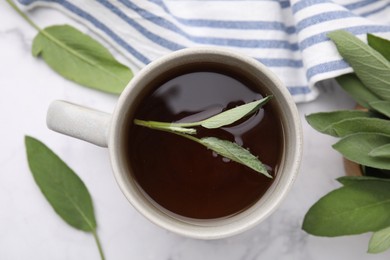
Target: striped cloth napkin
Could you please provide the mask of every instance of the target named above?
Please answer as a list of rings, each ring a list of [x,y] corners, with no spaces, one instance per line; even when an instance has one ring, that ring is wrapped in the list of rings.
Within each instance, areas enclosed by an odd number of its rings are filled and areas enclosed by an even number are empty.
[[[390,0],[290,0],[124,0],[18,0],[23,4],[31,7],[40,6],[50,6],[60,10],[83,23],[121,51],[131,62],[135,71],[151,61],[170,52],[190,46],[216,46],[238,51],[255,58],[273,70],[285,84],[297,103],[312,100],[318,95],[314,83],[353,71],[338,54],[334,46],[326,36],[327,32],[338,29],[345,29],[365,40],[365,33],[373,33],[381,37],[390,38]]]

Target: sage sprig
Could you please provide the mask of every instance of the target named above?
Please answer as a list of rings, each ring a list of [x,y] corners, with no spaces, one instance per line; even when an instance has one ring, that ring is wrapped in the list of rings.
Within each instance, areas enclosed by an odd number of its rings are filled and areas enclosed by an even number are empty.
[[[66,222],[71,226],[77,229],[91,233],[95,239],[100,255],[102,260],[104,260],[104,253],[98,236],[96,231],[97,227],[91,196],[82,180],[52,151],[48,147],[38,140],[30,136],[26,136],[25,141],[28,163],[35,181],[42,193],[51,205],[56,213]]]
[[[32,48],[32,54],[37,57],[41,56],[51,68],[64,77],[87,87],[114,94],[120,94],[129,82],[133,75],[130,69],[117,61],[104,46],[89,36],[68,25],[60,25],[52,26],[42,29],[38,26],[26,15],[18,8],[12,0],[6,0],[24,19],[38,31],[38,35],[34,38]]]
[[[197,133],[195,128],[191,128],[198,126],[210,129],[214,129],[230,125],[255,112],[267,103],[274,96],[270,95],[262,99],[238,106],[234,108],[225,111],[201,121],[185,123],[175,123],[152,121],[147,121],[138,119],[134,119],[134,124],[152,129],[169,132],[173,133],[193,141],[204,146],[222,156],[236,162],[246,166],[272,179],[272,177],[268,172],[266,167],[256,156],[252,154],[246,149],[233,142],[219,139],[215,137],[209,137],[197,138],[193,136]]]
[[[242,105],[236,107],[225,111],[201,121],[193,122],[173,123],[153,121],[147,121],[136,119],[134,120],[135,124],[147,127],[158,130],[162,130],[174,132],[178,132],[188,134],[196,134],[196,129],[187,127],[201,126],[208,129],[214,129],[218,128],[232,124],[249,115],[255,112],[260,108],[266,104],[274,96],[270,95],[265,98]]]
[[[337,78],[338,84],[360,104],[369,111],[339,111],[311,114],[306,117],[309,124],[319,131],[342,139],[332,146],[348,159],[362,165],[362,169],[378,169],[382,172],[390,170],[390,41],[371,35],[367,36],[369,45],[364,44],[361,40],[346,31],[336,31],[329,34],[343,58],[351,65],[355,73],[341,76]],[[373,253],[382,252],[390,248],[390,179],[386,179],[386,175],[379,175],[384,178],[375,178],[363,176],[338,178],[343,187],[329,193],[314,204],[306,214],[303,224],[303,229],[311,234],[321,236],[339,236],[357,234],[368,232],[374,232],[369,243],[368,252]],[[362,174],[368,174],[367,170]]]

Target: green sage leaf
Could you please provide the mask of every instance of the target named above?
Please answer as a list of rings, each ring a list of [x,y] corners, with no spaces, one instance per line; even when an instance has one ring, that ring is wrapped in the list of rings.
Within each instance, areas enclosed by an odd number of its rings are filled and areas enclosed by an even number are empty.
[[[202,126],[209,129],[213,129],[228,125],[229,125],[256,111],[261,107],[267,103],[273,96],[270,95],[262,99],[242,105],[236,107],[225,111],[209,118],[198,123]]]
[[[32,51],[34,56],[42,56],[49,66],[64,77],[85,86],[110,93],[116,94],[120,94],[132,77],[132,73],[130,69],[116,61],[114,57],[109,53],[105,47],[87,35],[68,25],[63,25],[59,26],[51,26],[39,31],[33,42]]]
[[[389,226],[390,226],[390,182],[382,181],[356,181],[333,191],[323,197],[309,209],[304,219],[303,228],[308,233],[319,236],[326,236],[330,237],[357,234],[374,231],[378,231]]]
[[[370,108],[369,102],[380,100],[378,96],[377,96],[368,89],[360,80],[355,74],[346,74],[336,78],[337,81],[340,86],[359,104],[364,107],[369,108]]]
[[[381,54],[366,44],[350,33],[346,31],[339,30],[329,33],[328,36],[335,44],[340,54],[351,66],[354,70],[356,74],[363,83],[366,86],[375,94],[382,99],[386,100],[390,100],[390,62],[385,59]]]
[[[390,159],[390,143],[374,148],[369,154],[369,156],[375,157],[386,158]]]
[[[390,61],[390,41],[386,39],[381,38],[371,34],[368,34],[367,37],[367,41],[370,46],[381,54],[388,60]]]
[[[91,197],[86,187],[80,178],[54,153],[45,145],[38,140],[32,137],[26,136],[25,141],[26,148],[29,167],[38,186],[57,214],[66,222],[75,228],[89,232],[95,232],[96,226],[96,222]]]
[[[369,103],[370,107],[376,111],[390,118],[390,101],[373,101]]]
[[[369,242],[368,254],[369,253],[380,253],[385,251],[390,248],[390,225],[389,227],[385,228],[374,233],[371,238]]]
[[[335,134],[335,136],[339,137],[343,137],[352,134],[360,132],[371,133],[379,133],[386,134],[390,135],[390,121],[382,119],[376,118],[354,118],[352,119],[346,119],[332,125],[332,130]]]
[[[377,133],[356,133],[345,137],[335,144],[334,143],[333,148],[340,152],[345,157],[350,160],[363,165],[380,169],[390,170],[390,164],[388,158],[378,157],[374,157],[370,156],[371,151],[378,147],[385,145],[390,143],[390,135],[381,134]]]
[[[305,116],[307,121],[313,128],[322,133],[334,136],[338,136],[338,134],[334,131],[333,126],[338,123],[342,121],[347,119],[358,118],[367,118],[372,116],[372,114],[368,112],[363,111],[351,110],[342,110],[344,111],[324,112],[316,113]]]
[[[390,182],[390,179],[379,178],[375,177],[365,176],[342,176],[344,177],[340,177],[336,180],[339,182],[343,185],[345,186],[349,185],[354,184],[361,181],[367,182],[371,181],[375,182],[380,181],[386,182]]]
[[[273,178],[268,172],[265,166],[261,163],[257,157],[252,154],[246,149],[242,147],[235,143],[226,140],[222,140],[214,137],[206,137],[197,140],[201,144],[214,151],[220,155],[233,161],[237,162],[246,166],[256,171],[257,172],[261,173],[270,178]]]

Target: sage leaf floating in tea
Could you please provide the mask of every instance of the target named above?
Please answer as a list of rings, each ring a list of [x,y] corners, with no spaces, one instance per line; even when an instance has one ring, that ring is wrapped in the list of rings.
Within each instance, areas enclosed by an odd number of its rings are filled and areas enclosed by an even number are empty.
[[[245,117],[255,112],[269,101],[274,96],[270,95],[262,99],[238,106],[234,108],[227,110],[198,123],[202,126],[209,129],[213,129],[218,128],[232,124]]]
[[[244,165],[256,171],[257,172],[261,173],[270,178],[273,178],[267,171],[266,167],[261,163],[257,157],[252,154],[246,149],[233,142],[228,141],[219,139],[214,137],[206,137],[199,139],[199,143],[214,151],[220,155],[231,160]]]
[[[104,259],[104,256],[99,239],[96,232],[97,227],[92,200],[90,195],[83,181],[76,175],[72,169],[68,166],[53,152],[44,144],[38,140],[30,136],[26,136],[25,141],[28,163],[33,176],[36,183],[45,197],[59,216],[66,222],[73,227],[80,230],[92,233],[95,239],[102,259]]]
[[[150,128],[162,130],[164,129],[171,130],[174,132],[178,132],[192,134],[196,134],[196,130],[187,127],[201,126],[210,129],[214,129],[233,124],[243,118],[255,112],[260,108],[266,104],[274,96],[270,95],[262,99],[238,106],[235,107],[222,112],[201,121],[184,123],[171,123],[152,121],[147,121],[135,119],[136,124],[145,126]]]
[[[196,129],[192,128],[183,127],[179,124],[162,122],[154,121],[147,121],[136,119],[135,118],[134,123],[137,125],[147,127],[151,129],[159,130],[164,131],[170,132],[174,132],[186,134],[195,134],[197,133]]]
[[[153,121],[146,121],[138,119],[134,119],[134,124],[152,129],[169,132],[176,134],[196,142],[204,146],[220,155],[233,161],[246,166],[257,172],[262,174],[271,179],[272,177],[268,172],[265,166],[256,156],[252,154],[246,149],[233,142],[219,139],[215,137],[206,137],[199,139],[191,135],[196,134],[196,129],[186,127],[201,126],[205,128],[212,129],[218,128],[232,124],[249,115],[254,113],[269,101],[274,96],[270,95],[262,99],[238,106],[220,113],[207,119],[198,122],[182,123],[172,123]]]

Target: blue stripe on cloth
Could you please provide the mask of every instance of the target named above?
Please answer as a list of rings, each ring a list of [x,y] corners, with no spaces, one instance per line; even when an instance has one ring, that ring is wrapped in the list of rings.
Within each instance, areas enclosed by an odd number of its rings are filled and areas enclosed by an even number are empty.
[[[328,3],[331,1],[325,0],[302,0],[297,2],[291,6],[292,11],[294,14],[301,10],[314,5],[324,3]]]
[[[349,17],[357,17],[356,15],[348,11],[331,11],[329,12],[321,13],[304,19],[297,23],[296,28],[297,32],[299,32],[304,29],[311,26],[324,22],[333,20],[346,18]]]
[[[131,26],[138,31],[145,37],[155,43],[169,50],[173,51],[181,49],[185,47],[185,46],[178,44],[175,42],[166,39],[156,34],[151,32],[129,17],[124,14],[121,10],[112,4],[108,1],[102,0],[97,0],[97,3],[98,2],[107,8],[114,13],[119,17],[126,22]]]
[[[249,40],[239,39],[223,38],[188,36],[193,42],[200,44],[208,44],[226,46],[231,46],[243,48],[257,48],[280,49],[286,49],[294,51],[297,51],[299,48],[297,43],[291,43],[287,41],[283,40],[267,40],[247,39]],[[119,17],[141,33],[147,38],[153,42],[172,51],[184,48],[184,46],[168,40],[156,34],[151,32],[136,22],[131,18],[125,15],[120,9],[113,5],[109,1],[103,0],[97,0],[99,3],[108,8]],[[165,23],[163,26],[171,27],[173,25]]]
[[[39,1],[37,0],[18,0],[18,2],[24,5],[28,5],[34,2]]]
[[[309,87],[305,86],[290,86],[286,88],[289,90],[289,91],[291,95],[299,95],[308,94],[312,92],[312,91]]]
[[[150,63],[150,60],[145,56],[139,52],[120,37],[116,34],[114,32],[93,16],[74,5],[65,0],[50,0],[50,2],[54,2],[59,4],[61,5],[78,16],[83,18],[87,20],[94,25],[94,26],[102,31],[112,38],[115,42],[125,49],[130,53],[136,58],[143,63],[146,64]],[[21,0],[20,2],[24,4],[32,2],[36,0]]]
[[[295,33],[295,26],[286,26],[283,22],[269,21],[245,21],[223,20],[218,20],[196,19],[186,19],[177,17],[173,17],[178,21],[183,24],[188,26],[199,27],[219,28],[224,29],[229,29],[252,30],[268,30],[283,31],[288,34],[292,34]]]
[[[256,2],[265,1],[278,2],[279,6],[284,9],[290,7],[290,1],[288,0],[208,0],[209,2],[214,1],[230,1],[234,2],[234,1],[242,3],[242,2],[247,1],[251,1]],[[149,0],[147,1],[152,2],[160,5],[168,12],[169,12],[167,7],[163,1],[164,0]]]
[[[355,27],[338,28],[344,30],[356,35],[371,33],[390,32],[390,26],[353,26]],[[312,46],[326,41],[330,41],[326,34],[334,30],[330,30],[330,31],[323,32],[309,37],[305,39],[300,42],[300,49],[303,50]]]
[[[358,1],[354,3],[344,5],[344,7],[350,10],[354,10],[359,8],[364,7],[371,4],[378,2],[377,0],[366,0],[362,1]]]
[[[184,25],[196,27],[204,27],[215,28],[230,29],[253,30],[253,29],[262,30],[274,30],[283,31],[288,34],[292,34],[295,33],[295,26],[286,26],[283,22],[269,21],[253,21],[231,20],[222,20],[200,19],[188,19],[179,17],[173,14],[170,11],[163,2],[162,0],[148,0],[160,6],[177,21]],[[128,0],[124,0],[125,2],[129,2]]]
[[[259,30],[274,30],[283,31],[287,33],[287,34],[291,34],[295,32],[295,28],[293,26],[287,27],[281,22],[269,21],[245,21],[223,20],[194,19],[187,19],[181,18],[169,13],[172,17],[174,19],[184,25],[196,27],[220,28],[225,29],[229,29],[252,30],[256,29]],[[188,38],[194,37],[184,31],[175,24],[160,16],[158,16],[138,6],[132,2],[128,0],[119,0],[122,4],[141,15],[145,19],[155,24],[163,27],[170,30],[177,32]]]
[[[362,13],[360,15],[364,17],[370,16],[383,11],[388,11],[386,10],[390,5],[390,3],[385,3],[384,5],[378,8],[374,9],[373,10]]]
[[[303,0],[296,3],[291,7],[294,14],[301,10],[314,5],[325,3],[329,3],[336,4],[332,1],[326,0]],[[345,5],[343,6],[346,8],[352,11],[353,10],[373,4],[377,2],[377,0],[366,0],[364,1],[360,1],[353,3]]]
[[[324,73],[338,70],[348,68],[349,66],[349,64],[343,60],[339,60],[335,61],[332,61],[319,64],[316,65],[308,69],[306,73],[307,78],[310,79],[315,76],[315,75]]]
[[[256,58],[256,60],[260,61],[260,62],[269,67],[283,67],[302,68],[303,66],[303,62],[300,60],[287,59],[269,58]]]

